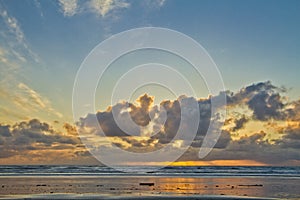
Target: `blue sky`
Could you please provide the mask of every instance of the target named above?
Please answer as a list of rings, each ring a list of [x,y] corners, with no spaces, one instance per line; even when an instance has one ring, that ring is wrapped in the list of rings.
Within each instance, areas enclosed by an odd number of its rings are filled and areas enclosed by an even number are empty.
[[[71,116],[71,96],[74,79],[81,63],[90,51],[100,42],[112,35],[129,29],[147,26],[165,27],[179,31],[191,37],[197,41],[207,50],[218,66],[222,74],[226,88],[235,91],[248,84],[260,81],[271,80],[274,84],[287,87],[289,96],[294,99],[299,97],[300,85],[299,73],[300,31],[299,23],[300,17],[299,9],[300,5],[299,1],[238,1],[234,0],[220,1],[181,1],[177,0],[135,1],[107,1],[107,4],[99,5],[92,1],[64,1],[4,1],[0,2],[0,8],[2,13],[0,21],[1,27],[0,48],[7,53],[2,56],[12,62],[16,62],[17,68],[12,71],[7,70],[6,63],[0,63],[3,69],[0,76],[11,76],[17,85],[18,81],[23,83],[50,101],[52,108],[59,111],[70,120]],[[16,27],[8,22],[9,18],[15,21]],[[27,61],[19,60],[23,58]]]
[[[74,137],[74,130],[70,127],[73,122],[72,113],[72,90],[76,74],[83,60],[96,45],[113,35],[129,29],[144,27],[161,27],[175,30],[190,36],[204,47],[216,63],[222,75],[226,89],[235,92],[232,98],[236,103],[228,111],[230,119],[238,128],[225,126],[226,130],[230,132],[230,148],[235,148],[241,144],[235,143],[234,138],[250,141],[251,145],[257,145],[261,142],[273,139],[268,145],[272,152],[278,151],[272,148],[274,143],[291,145],[290,140],[295,132],[299,133],[300,128],[297,124],[300,105],[298,101],[300,96],[300,59],[299,55],[300,49],[300,1],[296,0],[221,0],[135,0],[54,0],[50,1],[28,0],[0,0],[0,136],[4,130],[14,132],[16,137],[23,136],[16,133],[25,125],[21,123],[9,129],[5,124],[14,124],[25,120],[28,127],[33,127],[40,123],[43,131],[46,125],[34,119],[46,122],[55,128],[62,130],[66,129],[67,134],[71,134],[70,147],[79,140]],[[99,104],[97,108],[103,110],[110,104],[105,92],[111,88],[112,80],[108,75],[107,82],[101,86],[104,92],[98,91]],[[119,67],[123,64],[128,65],[138,63],[139,59],[133,60],[130,56],[126,59],[119,62],[111,72],[115,75],[123,72]],[[169,63],[182,69],[185,74],[193,74],[186,66],[178,60],[171,58]],[[200,83],[198,88],[198,97],[208,98],[204,87]],[[168,99],[173,95],[169,93],[159,98],[154,91],[156,98],[155,104],[161,102],[164,97]],[[248,90],[238,90],[256,83],[253,87],[255,91],[248,95]],[[261,104],[255,104],[254,96],[257,102],[263,100],[265,112],[260,114]],[[286,136],[282,141],[278,140],[283,129],[287,131]],[[252,144],[253,139],[246,134],[257,136],[258,140]],[[291,115],[291,108],[295,110],[296,115]],[[47,138],[53,143],[55,138],[49,138],[46,133]],[[280,89],[281,85],[286,88],[286,92]],[[14,160],[5,160],[9,163],[14,163]],[[10,152],[4,152],[3,155],[10,155]],[[65,139],[59,137],[64,145]],[[51,134],[56,131],[48,129]],[[157,88],[156,93],[162,93]],[[279,150],[284,156],[284,150]],[[140,96],[135,93],[134,98]],[[64,126],[65,121],[70,124]],[[187,79],[194,80],[192,76]],[[14,141],[7,139],[8,143]],[[54,151],[53,158],[57,155]],[[143,57],[142,53],[138,56]]]

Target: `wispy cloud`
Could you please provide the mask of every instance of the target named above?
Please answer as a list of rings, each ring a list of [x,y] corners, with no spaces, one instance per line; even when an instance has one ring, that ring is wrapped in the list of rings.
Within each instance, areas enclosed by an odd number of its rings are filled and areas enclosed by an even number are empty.
[[[160,7],[163,6],[166,2],[166,0],[157,0],[157,2]]]
[[[163,7],[167,1],[165,0],[146,0],[142,2],[149,8],[153,8],[155,9]]]
[[[62,14],[63,12],[64,16],[66,16],[70,17],[76,14],[78,10],[78,1],[76,0],[59,0],[59,4],[61,8]]]
[[[35,91],[23,83],[19,83],[18,86],[19,89],[23,90],[26,94],[27,97],[28,95],[30,101],[33,105],[37,105],[37,106],[42,108],[46,108],[46,104],[48,103],[47,101],[42,99],[41,95],[39,94]]]
[[[26,62],[26,56],[30,57],[35,62],[39,64],[40,60],[37,54],[32,51],[27,41],[24,33],[17,19],[12,16],[10,16],[8,12],[0,5],[0,16],[6,26],[5,28],[3,27],[1,31],[7,41],[7,49],[11,49],[13,51],[9,52],[17,59],[22,62]]]
[[[1,120],[8,121],[19,118],[20,119],[27,119],[33,115],[37,115],[39,113],[45,116],[58,117],[62,117],[62,114],[54,109],[48,99],[44,97],[24,83],[24,73],[21,73],[24,67],[36,64],[42,64],[39,57],[32,51],[20,24],[16,18],[10,15],[1,2],[0,5],[0,21],[2,26],[0,30],[1,37],[0,44],[0,97],[1,97],[0,101],[3,106],[1,107],[1,111],[6,114],[0,117]],[[11,112],[7,111],[11,110]]]
[[[114,11],[124,8],[128,8],[130,5],[127,1],[121,0],[91,0],[83,2],[76,0],[59,0],[60,11],[67,17],[71,17],[78,14],[86,12],[91,12],[102,17],[104,17],[108,14]]]
[[[7,54],[5,50],[0,47],[0,62],[5,63],[9,62],[8,61],[7,57],[6,59],[6,54]]]
[[[15,35],[17,40],[20,42],[23,42],[25,38],[24,34],[21,29],[17,21],[14,17],[9,16],[6,10],[2,10],[0,13],[1,17],[5,20],[4,21],[9,28],[9,31]]]
[[[123,8],[127,8],[131,5],[128,2],[119,0],[91,0],[90,2],[90,6],[92,10],[93,11],[97,14],[103,17],[104,17],[110,12],[114,10],[120,9]]]
[[[39,0],[34,0],[33,3],[40,13],[40,15],[43,19],[44,18],[44,14],[42,10],[41,4]]]
[[[20,88],[20,93],[14,97],[14,101],[16,105],[24,109],[28,110],[45,111],[50,113],[56,116],[61,118],[63,115],[59,112],[52,108],[50,101],[47,98],[43,97],[37,92],[31,88],[27,85],[23,83],[19,83],[18,86],[19,90]]]
[[[0,110],[3,115],[0,116],[0,122],[10,122],[14,120],[26,120],[26,119],[39,116],[39,118],[44,119],[52,120],[57,118],[61,118],[64,116],[58,111],[53,107],[51,101],[46,97],[41,94],[24,83],[20,82],[16,82],[16,80],[12,80],[9,84],[4,82],[0,86],[0,102],[2,106],[0,106]]]

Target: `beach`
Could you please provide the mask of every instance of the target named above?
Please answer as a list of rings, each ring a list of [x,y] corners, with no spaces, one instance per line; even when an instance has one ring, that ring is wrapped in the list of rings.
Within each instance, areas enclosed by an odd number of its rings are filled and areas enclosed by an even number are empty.
[[[51,199],[105,199],[112,198],[127,199],[136,198],[145,199],[146,197],[150,199],[176,198],[187,199],[213,199],[218,198],[225,199],[244,198],[248,199],[254,197],[260,199],[268,198],[289,199],[295,199],[300,198],[299,187],[300,189],[300,179],[291,177],[286,178],[278,177],[186,177],[170,176],[166,177],[150,176],[114,176],[112,177],[106,176],[17,176],[2,176],[0,179],[0,199],[18,198],[23,199],[34,198],[38,199],[42,198]]]

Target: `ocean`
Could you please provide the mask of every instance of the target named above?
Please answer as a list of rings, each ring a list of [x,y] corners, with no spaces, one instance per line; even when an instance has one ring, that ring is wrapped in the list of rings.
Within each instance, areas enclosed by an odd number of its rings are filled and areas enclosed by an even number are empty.
[[[295,167],[253,166],[236,166],[232,167],[226,166],[185,166],[181,167],[177,166],[169,166],[157,170],[157,166],[153,167],[149,166],[127,167],[119,167],[120,171],[104,166],[95,166],[53,165],[0,165],[0,177],[9,176],[151,176],[166,177],[170,176],[187,177],[281,177],[300,178],[300,167]],[[144,172],[135,172],[137,170],[142,168]],[[124,172],[129,170],[130,168],[133,172]]]

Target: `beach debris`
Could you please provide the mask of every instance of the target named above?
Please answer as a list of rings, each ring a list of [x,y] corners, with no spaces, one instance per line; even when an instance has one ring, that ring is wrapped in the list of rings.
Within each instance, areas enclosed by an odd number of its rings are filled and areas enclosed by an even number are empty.
[[[44,187],[48,185],[45,184],[37,184],[36,187]]]
[[[263,187],[263,185],[261,184],[242,184],[237,186],[250,187]]]
[[[141,186],[154,186],[154,183],[152,182],[142,182],[138,184]]]

